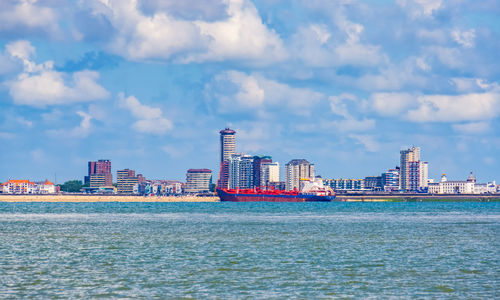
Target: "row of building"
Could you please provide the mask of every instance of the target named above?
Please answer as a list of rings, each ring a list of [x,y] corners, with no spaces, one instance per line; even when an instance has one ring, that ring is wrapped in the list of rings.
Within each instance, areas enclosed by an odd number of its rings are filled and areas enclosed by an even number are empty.
[[[379,176],[369,176],[362,179],[324,179],[323,183],[338,192],[356,191],[361,192],[383,192],[430,193],[437,194],[454,193],[469,194],[495,193],[500,188],[494,181],[482,184],[477,183],[469,177],[468,181],[447,181],[445,175],[440,182],[436,182],[428,177],[429,164],[422,160],[420,148],[414,146],[400,151],[400,165],[383,173]],[[273,162],[271,156],[254,156],[236,152],[236,132],[228,127],[220,131],[220,175],[216,185],[220,188],[267,188],[267,187],[290,190],[299,189],[301,180],[315,178],[314,165],[304,159],[293,159],[285,165],[285,181],[280,181],[280,166],[278,162]]]
[[[60,189],[48,180],[43,181],[39,182],[33,182],[29,180],[11,180],[0,184],[0,191],[5,194],[56,194]]]
[[[484,183],[477,183],[472,171],[466,181],[448,181],[445,174],[443,174],[440,182],[434,182],[434,180],[428,178],[428,163],[420,160],[420,147],[413,147],[400,151],[400,167],[390,169],[378,176],[370,176],[363,179],[330,179],[324,180],[324,184],[329,186],[337,192],[346,192],[353,191],[364,192],[369,191],[382,192],[411,192],[437,194],[473,194],[496,193],[500,188],[495,181]]]
[[[230,189],[242,188],[240,189],[265,188],[283,189],[290,190],[299,189],[301,179],[315,178],[314,165],[304,159],[293,159],[285,165],[285,181],[280,181],[280,164],[273,161],[271,156],[258,156],[241,153],[236,153],[236,131],[226,128],[220,131],[220,167],[219,178],[217,182],[217,188]]]
[[[482,184],[477,183],[472,173],[466,181],[448,181],[443,173],[440,183],[428,178],[428,163],[421,160],[419,147],[412,147],[400,151],[400,166],[390,169],[378,176],[369,176],[362,179],[324,179],[323,183],[337,192],[410,192],[441,194],[472,194],[495,193],[499,188],[494,181]],[[226,128],[220,131],[220,167],[217,188],[232,189],[239,188],[243,189],[264,188],[295,190],[300,189],[301,180],[315,178],[315,165],[304,159],[293,159],[285,165],[284,181],[281,181],[280,164],[273,161],[271,156],[258,156],[241,153],[236,153],[236,131]],[[114,185],[110,160],[103,159],[88,162],[88,174],[84,178],[84,187],[82,191],[88,193],[101,193],[147,195],[173,195],[190,194],[198,195],[208,194],[214,191],[212,183],[212,171],[208,169],[191,169],[187,170],[185,183],[173,180],[149,180],[129,168],[116,171],[116,181]],[[0,185],[0,192],[14,194],[49,194],[59,192],[58,187],[47,180],[43,182],[32,182],[28,180],[11,180]]]
[[[100,159],[102,160],[88,162],[88,175],[84,177],[85,186],[82,192],[89,193],[122,194],[147,195],[179,195],[184,193],[185,183],[174,180],[148,180],[141,174],[136,174],[135,170],[126,168],[116,172],[116,184],[113,184],[113,179],[110,160]]]

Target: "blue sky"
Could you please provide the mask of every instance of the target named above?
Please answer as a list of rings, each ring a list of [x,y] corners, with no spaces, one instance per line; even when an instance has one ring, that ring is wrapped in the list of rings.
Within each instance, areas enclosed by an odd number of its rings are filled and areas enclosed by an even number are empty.
[[[464,180],[472,169],[480,181],[500,180],[500,3],[496,0],[378,0],[366,1],[346,0],[330,1],[308,0],[212,0],[208,1],[112,0],[65,1],[60,0],[0,1],[0,180],[28,178],[34,180],[57,178],[58,182],[84,178],[88,160],[111,159],[113,170],[131,168],[151,179],[184,179],[188,168],[209,168],[218,173],[218,130],[228,126],[237,131],[237,151],[251,154],[272,156],[283,165],[293,158],[305,158],[316,164],[317,173],[326,178],[359,178],[376,175],[399,164],[399,150],[406,146],[421,146],[423,160],[429,161],[429,177],[438,179],[443,172],[451,179]]]

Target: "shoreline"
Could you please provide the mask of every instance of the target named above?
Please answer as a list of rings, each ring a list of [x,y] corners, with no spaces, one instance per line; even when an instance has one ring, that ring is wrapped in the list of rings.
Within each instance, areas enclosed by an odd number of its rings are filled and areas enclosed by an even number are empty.
[[[147,197],[141,196],[131,196],[109,195],[0,195],[0,203],[3,202],[86,202],[90,203],[95,202],[220,202],[219,198],[215,196],[211,197],[181,196],[182,197],[166,196],[151,196]]]
[[[336,201],[355,202],[500,202],[500,194],[474,195],[452,195],[448,194],[430,195],[414,195],[416,194],[407,195],[401,194],[403,195],[337,195]]]
[[[49,203],[66,202],[82,203],[103,202],[162,202],[168,203],[183,202],[201,203],[216,202],[221,202],[218,196],[207,197],[189,196],[150,196],[146,197],[142,196],[106,195],[83,195],[79,194],[75,195],[22,195],[0,194],[0,203],[5,202],[15,203],[16,202],[45,202]],[[333,202],[500,202],[500,193],[493,195],[338,195]]]

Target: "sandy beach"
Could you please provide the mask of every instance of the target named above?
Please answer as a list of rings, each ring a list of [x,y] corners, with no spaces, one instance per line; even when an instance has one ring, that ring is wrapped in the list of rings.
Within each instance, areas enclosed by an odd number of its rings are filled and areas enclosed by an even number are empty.
[[[138,196],[93,195],[92,195],[0,195],[0,202],[219,202],[219,198],[215,196],[211,197],[181,196],[182,197],[166,196],[162,196],[158,197],[154,196],[150,197]]]

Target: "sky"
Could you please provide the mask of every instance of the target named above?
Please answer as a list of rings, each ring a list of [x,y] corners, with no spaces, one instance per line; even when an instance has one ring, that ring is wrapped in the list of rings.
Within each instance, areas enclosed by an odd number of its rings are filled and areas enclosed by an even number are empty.
[[[88,160],[111,159],[114,176],[119,169],[130,168],[150,179],[184,180],[188,168],[210,168],[217,177],[219,158],[219,131],[227,126],[236,130],[237,151],[255,155],[270,155],[283,166],[292,159],[304,158],[315,164],[316,173],[324,178],[360,178],[377,175],[399,164],[399,150],[415,145],[421,147],[421,159],[429,162],[429,178],[438,179],[445,172],[450,180],[465,180],[472,170],[480,183],[500,179],[500,1],[496,0],[251,0],[84,0],[2,0],[0,7],[0,182],[10,179],[55,180],[59,183],[86,176]]]

